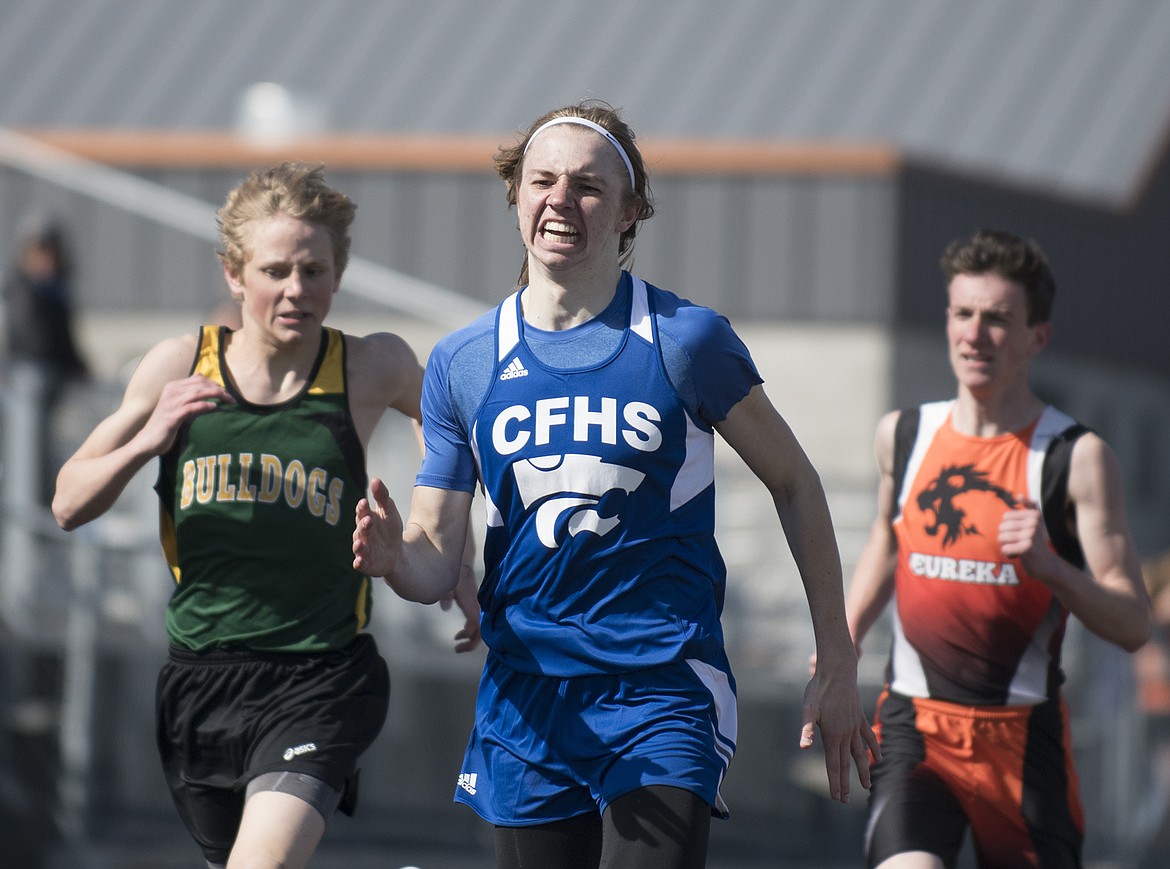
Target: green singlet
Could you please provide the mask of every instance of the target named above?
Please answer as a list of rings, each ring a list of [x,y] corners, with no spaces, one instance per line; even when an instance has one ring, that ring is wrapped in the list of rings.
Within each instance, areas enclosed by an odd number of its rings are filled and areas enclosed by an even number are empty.
[[[307,386],[296,398],[273,406],[247,403],[226,375],[223,354],[225,327],[203,326],[193,370],[224,386],[236,399],[183,425],[171,450],[161,457],[156,490],[160,498],[160,537],[176,585],[166,613],[169,642],[194,651],[226,647],[244,647],[257,650],[311,652],[342,648],[367,625],[371,600],[370,580],[352,568],[351,549],[355,507],[367,488],[364,451],[350,415],[346,389],[344,336],[327,327]]]

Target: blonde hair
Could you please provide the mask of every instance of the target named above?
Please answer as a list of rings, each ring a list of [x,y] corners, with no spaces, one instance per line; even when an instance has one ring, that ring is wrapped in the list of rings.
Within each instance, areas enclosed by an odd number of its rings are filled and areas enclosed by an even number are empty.
[[[256,170],[229,193],[224,204],[216,213],[222,247],[216,254],[232,276],[239,277],[251,253],[251,227],[256,222],[279,214],[316,223],[325,228],[331,238],[336,275],[339,279],[347,266],[350,246],[349,228],[354,220],[357,206],[349,197],[329,187],[324,181],[324,167],[319,164],[285,162],[266,170]]]

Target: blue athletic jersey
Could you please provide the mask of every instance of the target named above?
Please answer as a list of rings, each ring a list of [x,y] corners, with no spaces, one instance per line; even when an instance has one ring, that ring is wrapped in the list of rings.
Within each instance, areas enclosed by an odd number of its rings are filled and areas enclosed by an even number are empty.
[[[625,274],[615,300],[621,326],[609,350],[590,364],[570,368],[550,365],[548,351],[533,352],[532,344],[549,336],[523,323],[517,291],[487,317],[440,342],[429,360],[423,402],[427,450],[417,484],[469,491],[468,461],[472,461],[486,500],[485,575],[480,592],[483,639],[506,666],[525,672],[565,677],[629,671],[686,659],[723,660],[720,622],[726,571],[714,539],[714,450],[712,421],[701,417],[703,407],[724,414],[760,380],[745,348],[723,318]],[[469,391],[452,372],[463,348],[485,347],[490,334],[495,372],[482,388]],[[676,360],[709,369],[704,372],[668,372],[663,355],[659,308],[685,323]],[[689,403],[674,384],[693,383],[696,394]],[[604,336],[585,337],[584,343],[604,341]]]

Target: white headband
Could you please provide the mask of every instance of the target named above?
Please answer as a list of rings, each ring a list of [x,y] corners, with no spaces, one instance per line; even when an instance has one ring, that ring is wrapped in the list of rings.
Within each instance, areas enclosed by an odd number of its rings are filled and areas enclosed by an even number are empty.
[[[538,127],[529,137],[525,145],[524,151],[526,155],[529,145],[537,135],[550,127],[561,124],[574,124],[587,127],[597,132],[607,139],[617,151],[627,170],[632,190],[636,190],[635,173],[632,163],[626,151],[616,137],[608,130],[602,126],[590,120],[575,116],[561,116],[552,119]]]

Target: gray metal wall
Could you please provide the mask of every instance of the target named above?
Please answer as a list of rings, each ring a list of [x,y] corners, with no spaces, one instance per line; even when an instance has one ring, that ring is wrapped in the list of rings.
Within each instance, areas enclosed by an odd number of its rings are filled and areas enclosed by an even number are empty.
[[[889,179],[840,177],[686,178],[668,176],[653,182],[659,212],[639,230],[634,266],[649,281],[716,308],[733,319],[862,322],[883,321],[889,316],[895,251],[896,189]],[[503,296],[518,276],[523,250],[499,180],[490,174],[439,174],[330,171],[329,182],[353,196],[360,208],[354,230],[354,254],[491,304]],[[80,310],[168,310],[209,308],[224,297],[223,281],[210,244],[8,169],[0,172],[0,238],[10,238],[23,212],[44,209],[64,216],[71,230],[78,262],[78,301]],[[144,178],[217,205],[245,171],[173,170],[142,173]]]

